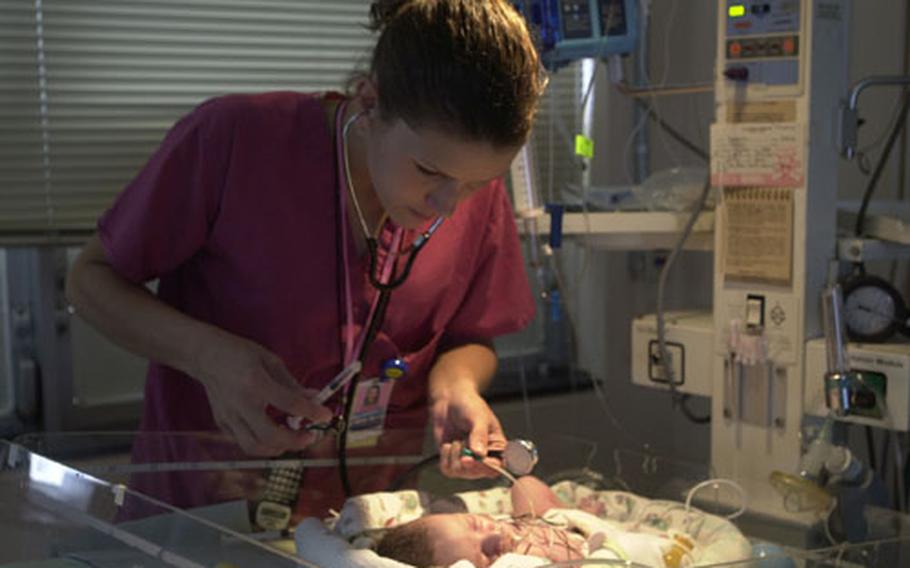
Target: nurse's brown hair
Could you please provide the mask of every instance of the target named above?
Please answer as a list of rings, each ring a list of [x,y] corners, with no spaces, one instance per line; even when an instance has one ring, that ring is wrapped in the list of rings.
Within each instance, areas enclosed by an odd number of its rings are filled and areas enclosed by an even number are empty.
[[[371,28],[380,34],[372,56],[370,71],[378,89],[379,111],[384,119],[402,118],[412,128],[430,126],[449,130],[470,140],[479,140],[503,147],[519,146],[527,139],[546,81],[546,76],[524,20],[507,0],[382,0],[371,3]]]

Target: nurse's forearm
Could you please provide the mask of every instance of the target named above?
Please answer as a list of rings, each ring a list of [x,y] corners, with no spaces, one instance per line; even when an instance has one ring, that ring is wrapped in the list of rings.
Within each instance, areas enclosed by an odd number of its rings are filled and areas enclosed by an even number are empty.
[[[440,399],[459,389],[473,389],[479,392],[486,388],[494,376],[497,366],[496,354],[491,344],[472,343],[463,345],[447,351],[438,358],[429,375],[429,396],[431,401]]]
[[[218,330],[210,325],[187,316],[156,298],[145,287],[130,282],[115,272],[106,259],[100,241],[93,236],[67,276],[66,297],[75,308],[78,315],[115,343],[136,354],[195,376],[195,368],[201,345]]]

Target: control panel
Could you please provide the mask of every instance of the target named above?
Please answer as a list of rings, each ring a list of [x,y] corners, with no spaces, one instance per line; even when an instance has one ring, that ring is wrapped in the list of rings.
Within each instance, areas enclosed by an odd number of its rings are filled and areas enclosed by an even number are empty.
[[[552,69],[582,58],[601,58],[611,55],[629,53],[635,49],[638,35],[637,0],[513,0],[516,9],[525,17],[538,41],[544,62]]]
[[[727,0],[726,21],[726,42],[724,74],[728,80],[753,84],[778,85],[795,85],[799,83],[799,71],[801,43],[801,9],[799,0]]]

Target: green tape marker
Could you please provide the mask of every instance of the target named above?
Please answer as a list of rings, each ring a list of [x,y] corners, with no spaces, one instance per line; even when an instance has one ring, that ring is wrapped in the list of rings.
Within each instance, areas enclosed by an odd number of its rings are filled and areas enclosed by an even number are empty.
[[[575,139],[575,154],[589,159],[593,158],[594,152],[594,142],[592,139],[580,134],[576,134]]]

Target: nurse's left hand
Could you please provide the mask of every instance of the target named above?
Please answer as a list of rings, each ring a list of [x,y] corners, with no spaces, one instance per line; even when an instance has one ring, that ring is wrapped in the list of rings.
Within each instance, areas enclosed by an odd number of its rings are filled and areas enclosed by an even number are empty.
[[[460,455],[466,441],[469,450],[484,457],[491,450],[503,450],[507,442],[498,419],[473,385],[467,384],[462,388],[450,388],[445,396],[437,398],[431,405],[431,417],[435,439],[439,447],[441,472],[446,476],[467,479],[491,478],[499,475],[496,471],[479,463],[471,457]],[[484,461],[502,467],[499,459],[486,457]]]

